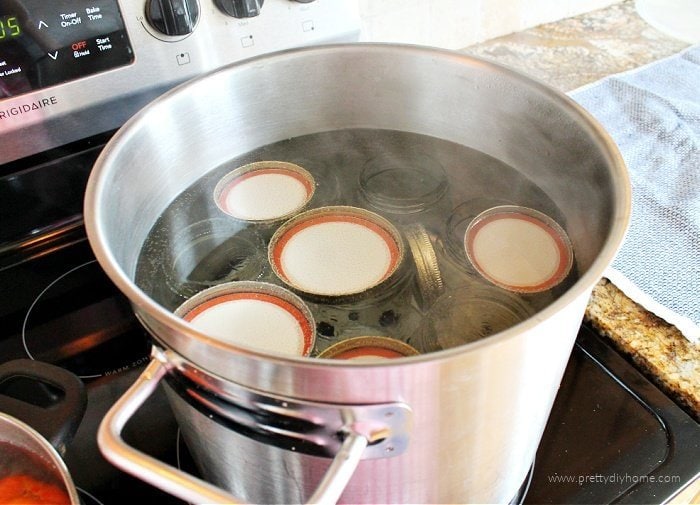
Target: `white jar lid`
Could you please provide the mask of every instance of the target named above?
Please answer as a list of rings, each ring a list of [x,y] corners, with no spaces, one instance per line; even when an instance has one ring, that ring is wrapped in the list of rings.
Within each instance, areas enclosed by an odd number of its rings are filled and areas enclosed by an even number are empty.
[[[239,220],[253,222],[272,222],[286,218],[301,210],[311,199],[315,190],[314,178],[309,172],[295,164],[277,161],[263,161],[242,166],[223,177],[216,186],[214,192],[214,200],[222,212]]]
[[[486,279],[496,285],[511,291],[529,293],[544,291],[552,288],[565,279],[573,264],[573,251],[569,238],[560,226],[545,214],[529,208],[517,206],[499,206],[487,210],[475,217],[466,230],[464,244],[468,259],[476,270]]]
[[[390,277],[397,269],[403,258],[403,244],[398,231],[384,218],[366,210],[352,207],[337,206],[318,208],[301,214],[283,224],[272,237],[268,251],[268,257],[276,275],[294,289],[305,293],[330,297],[337,297],[362,293],[375,287]]]
[[[259,351],[296,356],[309,356],[315,341],[315,323],[311,313],[302,300],[284,288],[267,283],[242,281],[221,284],[201,292],[188,300],[176,310],[175,314],[190,322],[196,329],[213,338],[232,345],[252,348]]]

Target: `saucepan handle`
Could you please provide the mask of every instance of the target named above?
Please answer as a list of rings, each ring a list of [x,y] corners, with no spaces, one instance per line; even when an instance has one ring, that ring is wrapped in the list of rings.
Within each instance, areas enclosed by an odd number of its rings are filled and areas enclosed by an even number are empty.
[[[127,444],[120,435],[126,423],[155,390],[168,371],[166,365],[155,357],[135,382],[107,413],[100,426],[98,433],[98,444],[103,454],[112,464],[160,489],[188,502],[197,503],[244,503],[239,499],[213,485],[150,456]],[[351,430],[333,460],[317,489],[310,498],[309,503],[324,504],[336,503],[352,476],[368,444],[368,435]]]
[[[13,379],[27,379],[34,388],[26,393],[36,400],[41,397],[47,399],[47,405],[43,405],[39,402],[33,402],[0,392],[0,411],[10,415],[31,426],[52,444],[62,456],[65,452],[66,446],[74,436],[83,417],[87,403],[87,396],[84,385],[80,379],[71,372],[52,364],[28,359],[17,359],[0,364],[0,384],[9,388]],[[59,394],[53,393],[52,388],[60,392]]]

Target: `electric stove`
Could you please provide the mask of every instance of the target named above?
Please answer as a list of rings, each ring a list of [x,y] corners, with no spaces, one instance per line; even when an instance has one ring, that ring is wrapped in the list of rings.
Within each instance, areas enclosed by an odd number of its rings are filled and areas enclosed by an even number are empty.
[[[329,1],[129,0],[0,0],[0,22],[5,31],[0,39],[0,239],[0,363],[23,357],[67,368],[83,380],[87,393],[87,409],[64,457],[84,504],[120,504],[131,500],[182,503],[176,499],[117,469],[103,458],[97,446],[96,432],[106,412],[136,379],[150,359],[151,339],[135,318],[129,304],[98,266],[87,243],[81,215],[84,189],[92,165],[115,130],[146,103],[184,80],[230,63],[270,51],[308,44],[357,40],[360,23],[350,1]],[[669,500],[700,474],[700,426],[590,328],[582,326],[535,460],[516,503],[659,503]],[[163,392],[158,391],[127,425],[123,435],[128,443],[162,460],[197,473]],[[0,381],[0,394],[26,399],[27,392]]]
[[[128,302],[97,265],[79,223],[37,249],[1,256],[0,279],[4,294],[0,308],[0,362],[27,357],[61,366],[82,378],[88,394],[87,410],[64,458],[85,503],[121,504],[130,499],[156,500],[160,503],[180,503],[176,499],[116,469],[101,456],[96,443],[97,428],[105,413],[136,379],[149,360],[150,338],[135,318]],[[700,465],[697,456],[700,445],[700,426],[585,324],[580,331],[534,463],[519,502],[533,503],[661,503],[671,498],[698,475]],[[169,463],[196,473],[163,391],[158,391],[127,425],[124,436],[130,444]],[[0,394],[8,394],[1,382]]]

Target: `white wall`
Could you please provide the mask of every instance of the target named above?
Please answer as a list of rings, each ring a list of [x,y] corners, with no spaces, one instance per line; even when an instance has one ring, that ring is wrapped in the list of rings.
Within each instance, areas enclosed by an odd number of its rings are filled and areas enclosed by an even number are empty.
[[[451,49],[460,49],[472,44],[532,27],[544,23],[558,20],[605,7],[620,2],[620,0],[358,0],[362,26],[361,41],[400,42],[436,46]]]

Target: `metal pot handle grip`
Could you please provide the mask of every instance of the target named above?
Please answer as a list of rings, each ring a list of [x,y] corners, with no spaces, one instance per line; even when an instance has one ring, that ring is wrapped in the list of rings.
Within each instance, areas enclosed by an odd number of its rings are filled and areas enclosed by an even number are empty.
[[[245,503],[239,499],[215,486],[152,457],[128,445],[121,436],[122,430],[131,417],[152,394],[168,371],[165,364],[154,358],[135,382],[107,413],[99,428],[97,440],[102,453],[112,464],[160,489],[188,502],[197,503]],[[336,503],[353,474],[368,443],[367,436],[352,430],[346,438],[316,490],[310,498],[308,503],[323,504]]]

